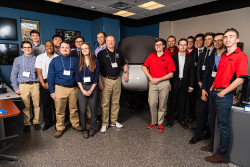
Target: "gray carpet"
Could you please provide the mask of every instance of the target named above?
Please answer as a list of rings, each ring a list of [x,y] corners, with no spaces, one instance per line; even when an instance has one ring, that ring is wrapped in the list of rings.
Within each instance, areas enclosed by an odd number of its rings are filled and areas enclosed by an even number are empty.
[[[11,142],[15,144],[13,148],[5,154],[17,156],[19,160],[18,162],[0,161],[0,166],[7,167],[11,166],[32,167],[55,167],[60,166],[75,167],[86,166],[125,167],[130,166],[137,167],[160,167],[164,166],[171,167],[213,167],[233,167],[236,165],[230,164],[226,165],[219,164],[217,165],[205,162],[204,157],[211,155],[211,153],[200,151],[200,147],[208,144],[210,140],[198,142],[194,145],[187,144],[194,134],[190,129],[185,130],[177,123],[171,128],[165,127],[165,131],[161,133],[157,131],[157,128],[149,129],[146,128],[150,120],[150,113],[148,109],[130,109],[126,105],[122,105],[119,117],[119,121],[124,125],[124,128],[118,129],[114,127],[108,128],[106,133],[98,133],[93,137],[86,139],[82,137],[81,133],[69,127],[60,139],[54,137],[55,130],[54,126],[46,131],[35,131],[32,126],[31,132],[23,134],[22,129],[21,121],[17,118],[9,121],[7,129],[12,128],[16,129],[11,133],[19,132],[20,136],[16,139],[0,143],[0,148]],[[191,127],[196,126],[191,124]]]

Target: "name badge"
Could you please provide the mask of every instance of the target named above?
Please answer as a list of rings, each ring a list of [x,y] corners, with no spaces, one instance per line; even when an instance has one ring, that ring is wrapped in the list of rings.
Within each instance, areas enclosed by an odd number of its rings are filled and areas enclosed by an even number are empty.
[[[83,79],[85,84],[85,82],[91,82],[91,78],[89,77],[84,77]]]
[[[25,72],[24,70],[23,75],[25,77],[29,77],[30,76],[30,72]]]
[[[196,67],[198,63],[196,62],[194,62],[194,66]]]
[[[214,77],[216,76],[217,72],[213,71],[212,72],[211,76]]]
[[[206,66],[204,64],[202,67],[203,72],[206,68]]]
[[[70,71],[68,70],[64,70],[63,75],[70,76]]]
[[[117,63],[111,63],[112,68],[117,68],[118,67]]]

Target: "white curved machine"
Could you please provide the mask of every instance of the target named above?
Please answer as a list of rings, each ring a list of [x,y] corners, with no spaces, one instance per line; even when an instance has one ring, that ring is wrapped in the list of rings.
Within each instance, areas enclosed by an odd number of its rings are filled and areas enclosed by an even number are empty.
[[[125,82],[123,79],[122,82],[123,88],[130,91],[148,91],[148,79],[147,77],[141,69],[142,65],[150,53],[154,52],[154,47],[155,37],[149,36],[132,36],[134,37],[129,37],[124,39],[119,42],[119,49],[122,53],[124,57],[128,62],[129,70],[129,82]],[[123,76],[125,74],[122,74],[122,78]]]

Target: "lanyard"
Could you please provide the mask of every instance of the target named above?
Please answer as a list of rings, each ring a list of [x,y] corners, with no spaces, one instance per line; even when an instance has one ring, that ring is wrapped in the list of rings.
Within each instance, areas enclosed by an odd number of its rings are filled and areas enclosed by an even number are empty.
[[[60,56],[64,70],[65,72],[65,68],[64,63],[61,56]],[[71,55],[70,57],[70,63],[69,72],[71,68]]]
[[[208,49],[205,56],[203,63],[204,66],[206,59],[206,58],[210,51],[209,49]]]
[[[108,57],[109,57],[112,65],[112,61],[108,51],[106,47],[106,51],[108,55],[105,56]],[[115,54],[115,64],[116,62],[116,52],[114,48]]]

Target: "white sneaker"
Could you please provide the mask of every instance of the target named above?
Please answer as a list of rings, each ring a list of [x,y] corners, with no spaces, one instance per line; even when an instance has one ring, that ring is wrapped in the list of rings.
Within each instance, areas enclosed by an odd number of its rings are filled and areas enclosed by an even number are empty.
[[[102,126],[100,132],[105,133],[107,130],[107,126]]]
[[[110,124],[110,126],[115,127],[116,126],[118,128],[122,128],[124,126],[118,122],[117,122],[113,124]]]

